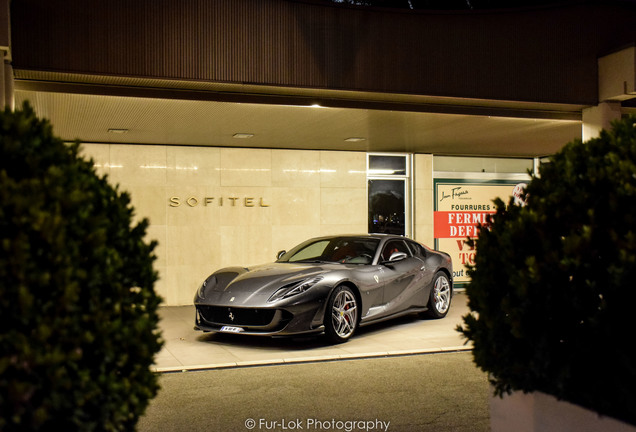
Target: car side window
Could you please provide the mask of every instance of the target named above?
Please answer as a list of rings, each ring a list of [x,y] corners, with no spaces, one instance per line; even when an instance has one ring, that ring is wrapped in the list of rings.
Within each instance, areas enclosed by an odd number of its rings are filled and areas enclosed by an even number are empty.
[[[414,256],[421,259],[425,259],[426,257],[426,251],[424,247],[418,243],[417,243],[413,241],[409,241],[408,244]]]
[[[387,242],[383,249],[381,256],[382,261],[388,261],[393,253],[398,252],[403,252],[410,256],[411,254],[410,250],[409,250],[404,241],[400,240],[392,240]]]

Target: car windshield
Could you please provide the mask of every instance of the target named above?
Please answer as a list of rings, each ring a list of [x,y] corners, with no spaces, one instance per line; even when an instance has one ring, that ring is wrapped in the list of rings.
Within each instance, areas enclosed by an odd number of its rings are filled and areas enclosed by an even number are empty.
[[[310,240],[296,247],[283,255],[277,262],[327,262],[351,264],[371,264],[379,243],[379,239],[367,238],[345,237],[330,238]]]

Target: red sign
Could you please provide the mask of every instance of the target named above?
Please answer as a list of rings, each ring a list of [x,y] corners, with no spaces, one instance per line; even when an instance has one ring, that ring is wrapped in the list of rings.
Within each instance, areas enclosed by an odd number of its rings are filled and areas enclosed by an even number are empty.
[[[434,214],[434,236],[439,239],[444,238],[456,238],[477,237],[478,233],[477,225],[486,223],[488,214],[494,214],[494,212],[466,212],[444,211],[436,211]]]

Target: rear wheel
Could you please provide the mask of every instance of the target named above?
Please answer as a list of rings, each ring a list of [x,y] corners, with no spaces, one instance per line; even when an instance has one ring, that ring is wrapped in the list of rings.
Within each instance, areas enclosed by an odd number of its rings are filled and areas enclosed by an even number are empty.
[[[450,307],[452,294],[451,287],[448,276],[442,271],[436,273],[433,286],[430,292],[427,315],[434,318],[442,318],[446,316]]]
[[[352,336],[356,329],[358,324],[358,301],[353,291],[348,286],[338,286],[332,293],[327,304],[324,323],[326,336],[333,343],[341,343],[346,341]]]

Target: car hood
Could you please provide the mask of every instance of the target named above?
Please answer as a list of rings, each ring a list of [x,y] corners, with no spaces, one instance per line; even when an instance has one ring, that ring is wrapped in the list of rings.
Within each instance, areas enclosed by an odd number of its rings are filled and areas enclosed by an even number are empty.
[[[310,278],[316,277],[330,271],[337,269],[342,269],[342,265],[336,264],[273,263],[244,269],[232,269],[228,272],[231,276],[226,278],[223,270],[215,273],[216,282],[212,288],[206,291],[206,300],[202,303],[231,306],[272,306],[266,302],[279,288]]]

